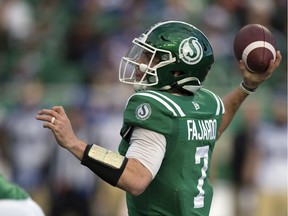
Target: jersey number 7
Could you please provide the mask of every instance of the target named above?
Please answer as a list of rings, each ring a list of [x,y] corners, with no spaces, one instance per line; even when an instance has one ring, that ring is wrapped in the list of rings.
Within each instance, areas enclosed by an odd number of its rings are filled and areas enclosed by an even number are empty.
[[[198,181],[197,189],[199,190],[199,194],[195,197],[194,198],[194,208],[200,208],[204,207],[204,195],[205,193],[203,189],[204,180],[206,177],[207,176],[206,172],[208,168],[208,158],[209,146],[205,146],[201,147],[197,147],[196,149],[195,158],[195,162],[196,164],[200,164],[202,157],[204,161],[204,164],[201,170],[201,176],[198,180]]]

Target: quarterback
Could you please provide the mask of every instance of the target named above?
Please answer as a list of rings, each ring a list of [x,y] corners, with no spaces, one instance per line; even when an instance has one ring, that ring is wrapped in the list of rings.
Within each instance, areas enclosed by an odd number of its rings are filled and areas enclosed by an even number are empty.
[[[166,21],[155,24],[133,41],[130,49],[121,61],[119,69],[119,80],[123,83],[134,85],[135,93],[128,99],[123,116],[123,126],[120,132],[122,140],[119,146],[119,153],[110,151],[95,144],[88,144],[75,136],[69,120],[62,106],[55,106],[50,109],[41,109],[35,118],[44,122],[43,126],[52,130],[59,145],[71,152],[86,166],[106,182],[125,191],[129,216],[209,216],[213,193],[212,187],[209,181],[211,157],[216,142],[227,127],[242,103],[249,94],[254,93],[259,85],[270,77],[280,63],[282,58],[279,50],[275,62],[271,61],[270,65],[266,72],[261,74],[253,74],[249,72],[242,61],[239,62],[239,67],[243,77],[239,86],[222,98],[202,86],[214,61],[213,50],[208,39],[201,31],[192,25],[181,21]]]

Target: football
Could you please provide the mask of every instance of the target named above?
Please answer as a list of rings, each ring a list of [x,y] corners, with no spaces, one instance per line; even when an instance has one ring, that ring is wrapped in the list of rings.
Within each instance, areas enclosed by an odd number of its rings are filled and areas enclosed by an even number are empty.
[[[248,70],[253,73],[262,73],[266,71],[269,66],[270,62],[273,58],[274,62],[276,58],[276,41],[274,36],[269,29],[262,25],[258,24],[248,24],[241,28],[237,33],[235,37],[233,47],[235,56],[238,61],[242,59],[246,65]]]

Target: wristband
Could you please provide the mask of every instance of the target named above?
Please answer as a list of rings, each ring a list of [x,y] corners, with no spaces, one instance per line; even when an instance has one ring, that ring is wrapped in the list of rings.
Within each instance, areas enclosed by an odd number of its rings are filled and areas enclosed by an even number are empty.
[[[252,94],[256,92],[257,87],[252,89],[247,87],[244,82],[243,80],[240,84],[240,87],[242,91],[249,95],[250,94]]]
[[[100,146],[93,144],[88,153],[88,156],[96,161],[97,161],[102,164],[115,169],[119,169],[121,167],[125,157]]]
[[[121,155],[101,147],[94,144],[92,145],[87,145],[86,149],[85,149],[81,163],[81,164],[86,166],[103,180],[112,185],[115,186],[117,185],[118,181],[124,170],[128,161],[129,160],[125,157]]]

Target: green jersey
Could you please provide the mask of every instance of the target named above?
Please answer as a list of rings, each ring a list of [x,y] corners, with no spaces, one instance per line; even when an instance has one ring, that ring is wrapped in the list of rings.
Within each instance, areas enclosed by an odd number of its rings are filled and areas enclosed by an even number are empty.
[[[128,210],[130,216],[157,216],[161,215],[170,216],[208,216],[212,201],[213,191],[208,179],[209,179],[211,155],[217,138],[217,132],[220,125],[224,109],[223,103],[219,96],[206,89],[202,88],[191,96],[181,96],[159,91],[145,91],[136,93],[130,97],[126,105],[124,116],[124,122],[121,130],[122,140],[119,147],[120,154],[125,155],[129,147],[129,139],[134,126],[140,127],[160,133],[164,135],[166,139],[166,152],[160,168],[155,177],[143,193],[138,196],[134,196],[128,193],[126,194]]]
[[[27,199],[29,196],[25,191],[18,186],[14,184],[13,184],[8,181],[0,174],[0,199],[4,199],[19,200]]]

